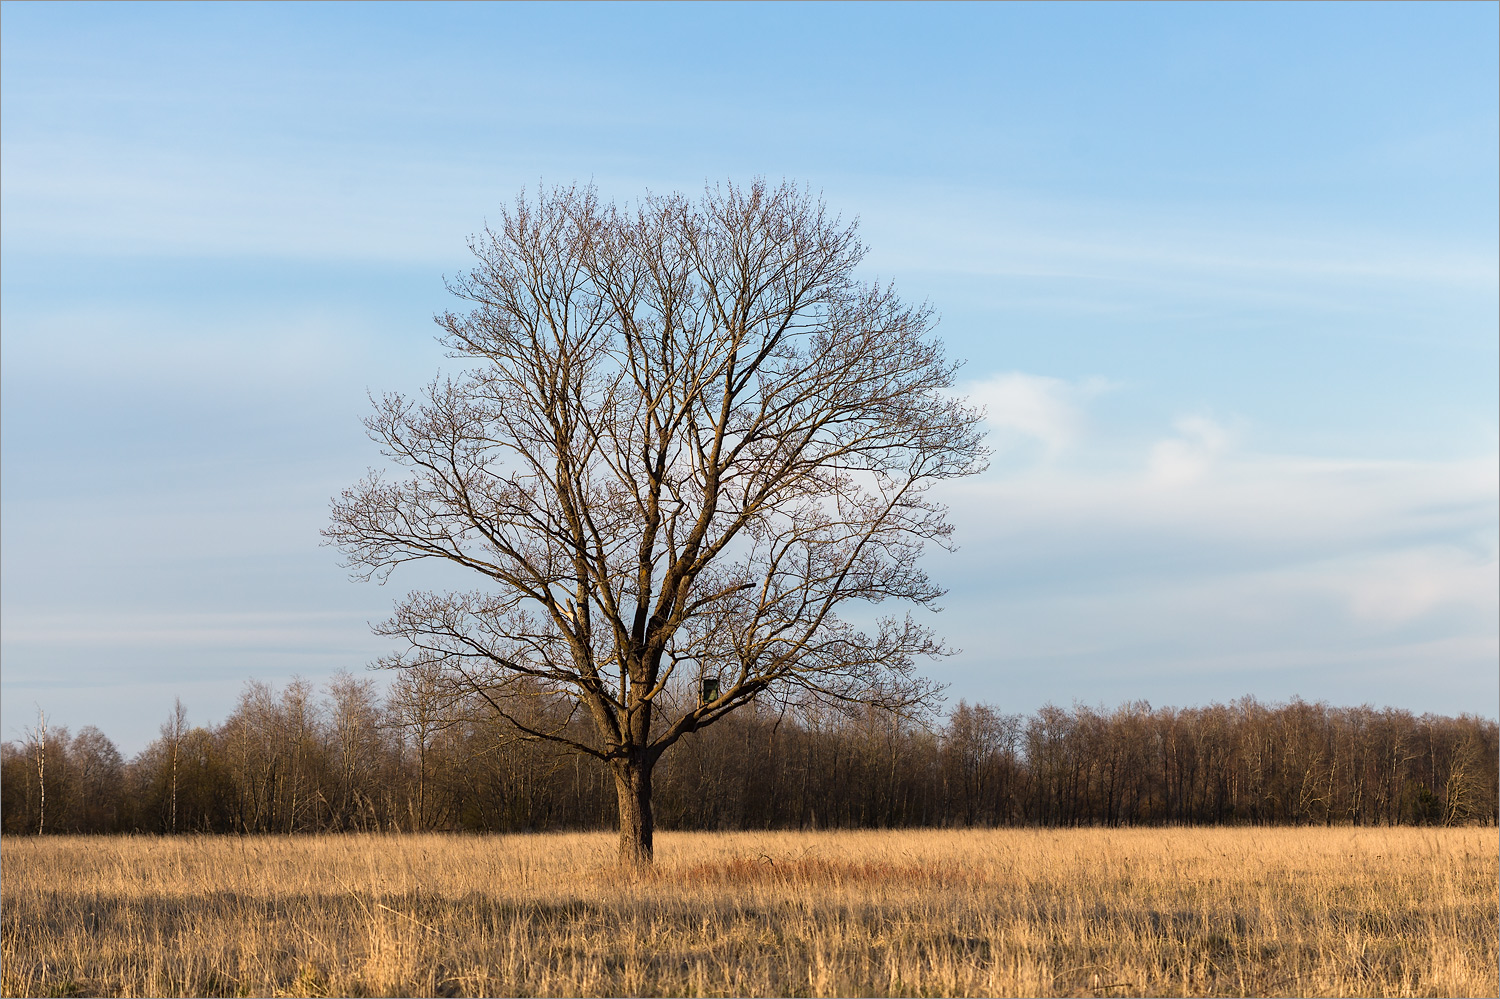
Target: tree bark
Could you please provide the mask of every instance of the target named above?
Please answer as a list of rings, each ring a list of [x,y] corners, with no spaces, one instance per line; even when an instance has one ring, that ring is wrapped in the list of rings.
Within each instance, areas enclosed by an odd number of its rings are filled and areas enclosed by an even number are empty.
[[[653,860],[653,838],[654,826],[651,797],[652,762],[636,757],[617,762],[613,768],[617,792],[619,817],[619,860],[622,868],[635,870],[649,867]]]

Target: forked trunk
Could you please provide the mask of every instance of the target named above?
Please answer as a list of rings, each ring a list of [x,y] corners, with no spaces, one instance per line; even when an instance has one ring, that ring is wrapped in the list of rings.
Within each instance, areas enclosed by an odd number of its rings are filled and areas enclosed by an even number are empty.
[[[652,764],[638,759],[629,759],[615,763],[614,772],[617,791],[619,815],[619,861],[622,869],[635,870],[650,867],[653,861],[653,820],[651,806],[651,788]]]

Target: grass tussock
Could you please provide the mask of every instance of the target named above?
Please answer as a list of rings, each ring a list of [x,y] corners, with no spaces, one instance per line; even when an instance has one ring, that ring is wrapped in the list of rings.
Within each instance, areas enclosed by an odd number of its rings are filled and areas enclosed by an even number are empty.
[[[1483,996],[1497,993],[1497,835],[1495,829],[1376,829],[1372,828],[660,834],[656,871],[630,878],[614,871],[611,834],[468,837],[434,835],[150,839],[8,838],[0,846],[0,991],[7,995],[1224,995]]]

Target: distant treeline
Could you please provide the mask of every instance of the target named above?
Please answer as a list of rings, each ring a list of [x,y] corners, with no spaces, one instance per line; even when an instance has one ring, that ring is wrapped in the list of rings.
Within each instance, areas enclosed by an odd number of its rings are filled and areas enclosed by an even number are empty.
[[[944,719],[917,720],[884,714],[753,707],[688,737],[667,753],[655,771],[655,811],[660,829],[1221,824],[1495,824],[1497,817],[1497,723],[1480,717],[1415,716],[1408,711],[1302,702],[1268,705],[1246,698],[1227,704],[1178,710],[1135,703],[1111,711],[1047,706],[1029,717],[960,702]],[[5,742],[0,757],[0,825],[5,833],[305,832],[351,830],[513,831],[608,828],[615,822],[615,787],[604,766],[548,743],[523,742],[474,703],[408,681],[381,698],[370,680],[342,676],[319,693],[302,681],[280,690],[251,682],[230,717],[215,727],[190,727],[179,705],[154,743],[128,762],[99,729],[31,731],[23,742]],[[572,727],[586,739],[585,722],[568,717],[569,702],[538,695],[511,709],[530,712],[533,723]]]

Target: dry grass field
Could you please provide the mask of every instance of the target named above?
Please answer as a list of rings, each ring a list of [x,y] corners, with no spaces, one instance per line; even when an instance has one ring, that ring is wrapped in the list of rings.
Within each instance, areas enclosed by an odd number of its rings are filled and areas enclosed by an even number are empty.
[[[656,874],[631,880],[610,870],[616,846],[610,834],[467,837],[430,835],[284,838],[7,838],[1,848],[4,995],[1189,995],[1494,996],[1497,991],[1497,835],[1496,829],[1256,829],[660,834]]]

